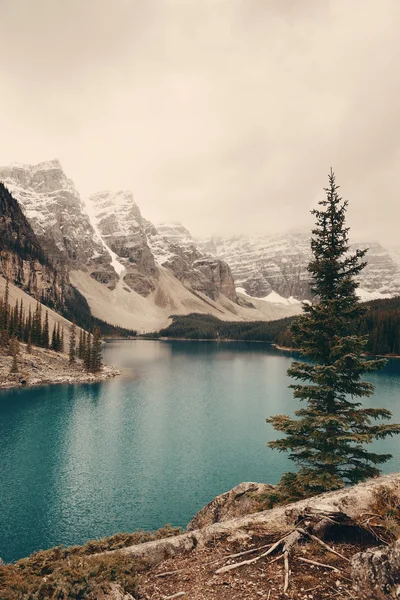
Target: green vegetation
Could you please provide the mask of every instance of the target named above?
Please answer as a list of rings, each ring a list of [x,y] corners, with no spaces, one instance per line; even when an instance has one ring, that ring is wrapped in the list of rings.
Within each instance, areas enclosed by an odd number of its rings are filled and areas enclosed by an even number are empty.
[[[375,420],[391,418],[391,413],[386,409],[363,408],[359,399],[373,395],[374,386],[362,379],[364,375],[379,369],[386,363],[382,360],[363,359],[367,338],[358,334],[365,310],[358,300],[355,292],[358,286],[356,279],[366,264],[363,260],[366,251],[357,250],[353,255],[349,254],[348,229],[345,225],[345,216],[348,202],[339,197],[334,175],[331,170],[325,199],[319,202],[321,209],[312,211],[316,218],[316,225],[312,233],[311,246],[313,257],[308,267],[313,280],[312,293],[319,300],[312,305],[304,305],[302,316],[295,319],[291,327],[295,346],[312,362],[292,362],[287,374],[297,382],[291,385],[296,399],[304,403],[304,407],[295,412],[296,419],[285,415],[276,415],[266,420],[278,431],[284,433],[285,437],[268,443],[269,447],[288,453],[291,460],[301,468],[295,473],[284,473],[277,489],[282,500],[294,500],[356,483],[379,474],[377,466],[387,461],[392,456],[368,451],[364,445],[400,432],[400,424],[370,424]]]
[[[91,541],[83,546],[60,547],[38,552],[13,564],[0,565],[0,599],[5,600],[19,600],[23,599],[40,600],[58,599],[71,600],[87,598],[93,600],[102,597],[103,593],[109,591],[112,584],[118,584],[124,592],[136,596],[138,589],[138,572],[144,568],[143,563],[117,550],[125,547],[157,539],[179,535],[181,530],[168,525],[154,533],[146,532],[120,533],[111,537]],[[113,550],[113,554],[99,554]]]
[[[293,335],[291,331],[291,325],[296,317],[290,317],[268,322],[227,322],[210,315],[190,314],[185,316],[173,316],[172,324],[156,333],[148,334],[144,337],[159,337],[193,339],[226,339],[273,342],[283,347],[290,348],[294,347]],[[357,335],[367,336],[365,352],[372,354],[400,355],[400,297],[391,299],[375,300],[362,304],[365,312],[357,326]]]
[[[248,322],[232,322],[222,321],[212,315],[191,314],[184,316],[172,316],[173,321],[170,326],[159,331],[158,334],[152,334],[147,337],[155,337],[155,335],[163,337],[193,339],[221,339],[246,340],[262,341],[271,342],[276,341],[278,334],[286,329],[290,323],[292,319],[288,318],[267,322],[260,321]]]

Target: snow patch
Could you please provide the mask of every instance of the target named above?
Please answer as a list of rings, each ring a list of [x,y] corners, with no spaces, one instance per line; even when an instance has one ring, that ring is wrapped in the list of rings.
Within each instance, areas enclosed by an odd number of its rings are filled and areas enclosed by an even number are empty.
[[[111,258],[111,264],[115,271],[117,275],[121,278],[125,271],[125,267],[118,259],[118,255],[114,252],[111,249],[106,243],[100,233],[95,215],[95,210],[92,203],[87,199],[84,202],[84,203],[89,220],[93,228],[98,239]]]
[[[373,300],[384,299],[392,298],[394,294],[382,293],[377,291],[375,292],[370,292],[370,291],[359,288],[356,290],[356,294],[361,301],[365,302]]]

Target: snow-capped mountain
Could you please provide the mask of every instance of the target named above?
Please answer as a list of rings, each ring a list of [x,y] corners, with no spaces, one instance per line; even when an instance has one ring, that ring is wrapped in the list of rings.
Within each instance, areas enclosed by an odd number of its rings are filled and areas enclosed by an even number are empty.
[[[0,168],[0,179],[20,204],[47,256],[68,274],[71,281],[86,298],[94,315],[111,323],[144,331],[158,329],[166,325],[170,314],[209,313],[228,320],[257,320],[277,318],[298,312],[298,307],[288,312],[280,306],[263,302],[255,307],[247,300],[238,298],[230,268],[226,262],[201,250],[187,230],[180,226],[163,225],[158,228],[143,218],[131,192],[101,192],[83,200],[72,181],[66,177],[58,160],[34,165],[16,165]]]
[[[73,182],[67,178],[58,160],[54,160],[33,165],[14,164],[8,167],[0,167],[0,179],[20,204],[43,248],[53,261],[65,263],[72,268],[83,268],[89,270],[93,277],[103,282],[115,285],[115,272],[111,265],[111,258],[96,235],[91,224],[83,202]]]
[[[201,251],[187,229],[180,224],[162,224],[148,231],[148,240],[152,251],[158,263],[162,266],[169,269],[180,281],[191,286],[195,291],[203,293],[215,301],[221,293],[231,300],[237,303],[237,296],[233,279],[230,268],[226,262]]]
[[[303,232],[290,232],[279,235],[259,236],[237,236],[204,240],[198,242],[202,250],[224,260],[230,265],[237,287],[243,288],[250,297],[265,298],[273,292],[284,298],[307,299],[311,297],[309,285],[310,281],[306,266],[311,259],[310,242],[310,234]],[[352,244],[350,249],[361,248],[369,248],[366,257],[367,265],[360,276],[359,296],[364,300],[400,295],[400,252],[395,249],[385,249],[379,242]]]

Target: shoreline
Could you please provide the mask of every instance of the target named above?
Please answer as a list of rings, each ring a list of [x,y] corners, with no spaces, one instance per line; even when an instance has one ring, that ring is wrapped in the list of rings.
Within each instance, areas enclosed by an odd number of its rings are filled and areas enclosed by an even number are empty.
[[[68,354],[33,346],[31,354],[26,352],[26,344],[20,343],[20,351],[17,358],[18,373],[11,373],[12,357],[4,354],[0,354],[0,391],[15,388],[29,388],[44,385],[71,384],[98,383],[121,375],[121,370],[113,366],[104,365],[99,373],[91,373],[84,370],[83,361],[77,358],[74,364],[69,364],[69,358]]]

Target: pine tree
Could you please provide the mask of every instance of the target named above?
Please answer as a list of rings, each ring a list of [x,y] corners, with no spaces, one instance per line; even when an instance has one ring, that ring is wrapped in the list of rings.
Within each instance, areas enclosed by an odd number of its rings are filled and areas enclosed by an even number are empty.
[[[102,367],[102,350],[101,346],[102,344],[101,340],[101,336],[99,327],[95,327],[93,334],[93,341],[92,345],[91,354],[90,371],[95,373],[100,371]]]
[[[10,312],[9,305],[9,283],[7,278],[2,304],[2,308],[0,314],[0,347],[7,347],[9,340],[9,316]]]
[[[26,351],[29,354],[33,353],[32,352],[31,338],[31,334],[29,333],[27,342]]]
[[[71,326],[70,332],[69,351],[69,362],[70,364],[74,364],[76,360],[76,326],[74,321]]]
[[[92,357],[92,356],[91,336],[88,332],[86,339],[85,347],[84,364],[85,368],[87,371],[91,371]]]
[[[79,359],[83,359],[84,355],[84,333],[82,329],[79,330],[79,335],[78,352],[77,350],[78,357]]]
[[[49,347],[49,328],[48,311],[46,311],[45,319],[43,327],[42,336],[42,345],[45,349]]]
[[[40,346],[42,342],[42,315],[41,304],[37,301],[35,312],[33,316],[32,324],[32,328],[31,335],[32,343],[37,346]]]
[[[358,286],[356,278],[365,266],[363,259],[366,251],[357,250],[354,254],[349,254],[348,229],[345,225],[345,215],[348,203],[339,197],[334,175],[331,170],[325,199],[319,202],[321,209],[312,211],[316,218],[316,226],[312,233],[311,246],[313,258],[308,267],[313,280],[312,289],[315,299],[312,305],[304,306],[303,315],[295,321],[292,330],[295,345],[311,362],[293,362],[287,374],[298,382],[290,386],[294,391],[294,397],[305,403],[305,407],[295,411],[296,419],[281,414],[267,419],[277,430],[286,434],[285,438],[267,443],[270,447],[289,453],[289,457],[301,468],[297,473],[287,473],[282,477],[279,488],[282,499],[294,499],[340,488],[379,474],[377,466],[390,458],[390,454],[379,454],[366,450],[365,444],[400,432],[400,424],[369,424],[376,419],[389,419],[392,414],[386,409],[364,408],[358,400],[373,394],[374,386],[361,377],[382,367],[385,361],[362,358],[368,337],[356,334],[365,311],[359,303],[355,292]]]
[[[51,349],[55,351],[57,351],[57,325],[58,324],[54,323],[51,340]]]
[[[10,341],[10,352],[13,358],[10,373],[16,373],[18,372],[18,368],[17,355],[19,351],[19,345],[18,341],[14,336]]]

